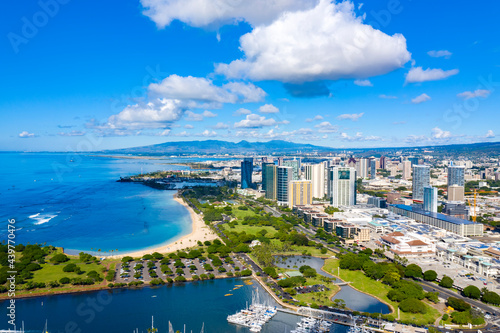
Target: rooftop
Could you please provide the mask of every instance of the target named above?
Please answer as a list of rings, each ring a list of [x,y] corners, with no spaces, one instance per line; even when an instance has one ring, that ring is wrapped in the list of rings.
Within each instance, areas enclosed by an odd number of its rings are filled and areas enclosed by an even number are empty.
[[[397,208],[399,208],[406,211],[412,212],[431,217],[447,222],[455,224],[473,224],[473,222],[471,221],[455,217],[439,213],[430,212],[421,210],[414,210],[413,207],[406,205],[399,204],[395,204],[391,206],[393,206]]]

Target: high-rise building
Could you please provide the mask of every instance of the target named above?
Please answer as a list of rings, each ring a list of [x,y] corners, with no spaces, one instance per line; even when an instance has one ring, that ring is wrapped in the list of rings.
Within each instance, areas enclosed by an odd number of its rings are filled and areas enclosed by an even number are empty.
[[[412,168],[414,165],[418,165],[419,163],[419,158],[417,157],[409,157],[408,159],[411,163]]]
[[[402,179],[407,180],[411,178],[411,162],[407,160],[406,160],[402,162],[403,166],[402,175]]]
[[[291,208],[295,206],[306,205],[310,205],[312,202],[312,182],[309,180],[293,180],[289,182],[288,195],[288,206]]]
[[[375,179],[376,177],[377,167],[376,169],[377,161],[376,159],[372,159],[371,161],[370,159],[370,177],[371,179]]]
[[[450,185],[452,186],[448,186],[448,201],[451,202],[464,202],[465,198],[464,197],[464,188],[463,186],[455,185]]]
[[[344,205],[345,206],[351,206],[356,205],[356,171],[354,168],[344,167],[335,167],[330,170],[331,187],[330,191],[331,195],[331,202],[332,206],[337,207]]]
[[[384,169],[385,171],[386,167],[386,158],[385,156],[381,156],[380,159],[380,169]]]
[[[413,196],[412,195],[413,200],[418,200],[422,201],[424,198],[424,187],[430,186],[430,167],[426,165],[413,165],[413,186],[412,190]]]
[[[282,157],[278,157],[278,166],[283,166],[283,164],[284,158]]]
[[[367,203],[368,205],[372,205],[378,208],[387,208],[387,200],[383,198],[377,197],[369,197]]]
[[[424,187],[424,196],[423,209],[426,211],[437,213],[437,202],[438,193],[437,188],[431,186],[428,186]]]
[[[366,158],[361,158],[357,161],[356,166],[357,176],[364,179],[368,177],[368,161],[370,161]]]
[[[462,188],[465,184],[465,167],[463,166],[451,165],[449,166],[448,167],[448,186],[455,185],[462,186]]]
[[[276,175],[275,177],[276,172],[274,163],[267,162],[263,162],[262,165],[262,190],[266,192],[266,198],[271,199],[276,199],[276,189],[275,191],[276,185]]]
[[[292,180],[299,180],[300,178],[300,161],[295,159],[296,160],[287,160],[283,161],[282,165],[285,166],[292,167],[293,171],[292,176]]]
[[[289,198],[288,193],[288,185],[290,181],[292,181],[293,168],[286,166],[278,166],[277,169],[277,175],[276,194],[276,198],[279,205],[288,205]]]
[[[244,158],[244,159],[241,163],[241,188],[244,189],[248,188],[252,188],[253,184],[252,183],[253,163],[253,158]]]
[[[323,198],[325,195],[325,163],[320,163],[318,164],[304,164],[305,175],[305,179],[311,181],[312,185],[312,194],[314,198]]]

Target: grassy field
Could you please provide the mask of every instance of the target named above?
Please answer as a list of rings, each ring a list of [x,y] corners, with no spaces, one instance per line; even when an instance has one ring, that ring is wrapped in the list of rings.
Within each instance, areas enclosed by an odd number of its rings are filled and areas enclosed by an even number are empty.
[[[233,206],[233,210],[232,210],[236,218],[237,219],[241,221],[242,220],[247,216],[255,216],[256,214],[254,211],[249,208],[248,210],[240,210],[235,206]]]
[[[363,272],[359,271],[350,271],[341,269],[339,277],[346,282],[351,282],[350,285],[358,290],[366,293],[375,296],[385,303],[390,305],[396,311],[399,303],[391,301],[387,298],[387,294],[391,289],[391,287],[382,283],[383,282],[376,281],[365,276]],[[416,314],[400,312],[400,319],[408,321],[410,320],[417,325],[424,325],[430,322],[434,322],[439,316],[439,312],[428,304],[427,305],[427,314]],[[324,270],[337,276],[339,260],[333,259],[328,259],[325,263]]]
[[[67,262],[62,264],[56,265],[49,263],[43,264],[41,270],[36,271],[32,272],[34,273],[33,282],[42,282],[59,281],[62,277],[75,278],[79,277],[84,279],[90,271],[94,270],[99,273],[101,277],[104,277],[102,273],[104,268],[106,267],[104,263],[99,265],[94,263],[88,264],[82,263],[77,259],[72,259]],[[84,273],[80,275],[73,272],[63,272],[64,266],[71,263],[76,264]]]

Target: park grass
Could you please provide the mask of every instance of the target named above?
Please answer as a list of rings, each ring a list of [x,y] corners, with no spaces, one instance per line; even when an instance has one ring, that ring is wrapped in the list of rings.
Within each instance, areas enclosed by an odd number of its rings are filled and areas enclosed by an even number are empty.
[[[238,224],[236,224],[234,228],[229,227],[227,224],[223,224],[224,229],[228,231],[235,231],[239,233],[243,231],[247,233],[247,234],[256,235],[263,229],[267,231],[266,237],[269,238],[273,238],[277,232],[275,228],[271,226],[260,226],[242,225],[239,221]]]
[[[249,210],[240,210],[235,206],[233,206],[233,210],[232,208],[233,213],[238,220],[242,221],[245,217],[250,216],[250,217],[258,215],[250,208],[247,209]],[[242,206],[244,205],[239,205]]]
[[[78,259],[73,258],[67,262],[60,264],[56,265],[49,263],[42,264],[42,269],[33,272],[33,277],[32,281],[37,282],[43,282],[47,283],[51,281],[59,281],[62,277],[75,278],[85,278],[90,271],[95,270],[102,277],[104,277],[102,273],[105,267],[102,263],[100,264],[93,263],[87,264],[83,263]],[[77,274],[73,272],[64,272],[63,269],[66,265],[72,263],[76,264],[81,270],[84,274]]]
[[[386,285],[379,281],[376,281],[364,275],[363,271],[353,271],[341,269],[339,277],[343,280],[350,283],[351,286],[364,293],[374,296],[383,302],[391,306],[394,314],[398,307],[398,303],[392,301],[387,298],[387,293],[392,289],[390,286]],[[428,311],[424,314],[416,314],[400,312],[400,320],[406,322],[411,322],[418,325],[425,325],[429,323],[434,323],[436,319],[440,316],[439,312],[428,304],[424,302]],[[336,276],[338,276],[339,259],[326,259],[323,269],[327,272]]]

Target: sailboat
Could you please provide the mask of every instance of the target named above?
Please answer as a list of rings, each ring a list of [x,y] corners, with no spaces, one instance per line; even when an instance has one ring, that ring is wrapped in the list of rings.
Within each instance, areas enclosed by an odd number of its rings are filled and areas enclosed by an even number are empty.
[[[151,328],[148,328],[148,333],[158,332],[158,329],[154,327],[154,318],[152,315],[152,324]]]

